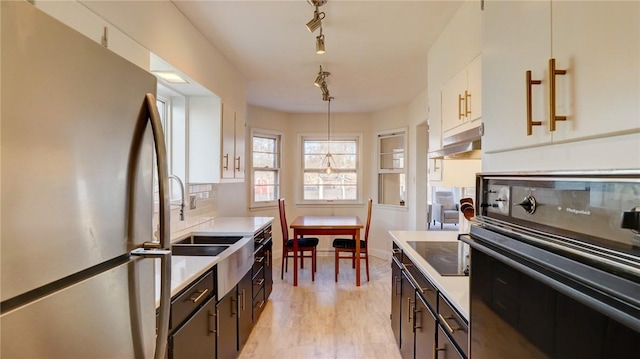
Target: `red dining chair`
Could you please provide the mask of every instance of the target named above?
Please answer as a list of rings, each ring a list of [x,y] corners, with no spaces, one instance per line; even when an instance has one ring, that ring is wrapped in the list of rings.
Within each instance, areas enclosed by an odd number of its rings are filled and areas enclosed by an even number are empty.
[[[286,218],[285,207],[285,202],[284,198],[278,199],[280,219],[282,231],[283,245],[283,249],[281,269],[281,280],[284,276],[284,271],[288,271],[288,261],[289,257],[293,257],[293,239],[289,239],[289,231]],[[304,237],[298,238],[298,245],[299,257],[301,261],[301,269],[303,266],[303,262],[305,258],[311,258],[312,262],[312,281],[315,281],[316,263],[316,248],[319,242],[319,238]],[[312,252],[306,256],[304,253],[307,252]]]
[[[339,259],[352,259],[352,268],[355,268],[355,253],[356,249],[355,238],[335,238],[332,244],[335,250],[335,281],[338,282],[339,264]],[[369,273],[368,250],[367,248],[368,238],[372,213],[372,199],[368,199],[368,211],[364,237],[365,238],[360,240],[360,258],[365,260],[367,280],[368,282],[370,277]],[[340,253],[348,253],[348,256],[341,256]]]

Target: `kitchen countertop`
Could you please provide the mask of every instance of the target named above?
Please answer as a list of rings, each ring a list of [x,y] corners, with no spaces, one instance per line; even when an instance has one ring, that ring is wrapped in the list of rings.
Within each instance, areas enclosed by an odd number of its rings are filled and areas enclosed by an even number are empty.
[[[394,242],[403,250],[403,254],[408,256],[419,270],[435,285],[442,294],[460,313],[468,322],[469,319],[469,277],[465,276],[442,276],[406,242],[411,241],[446,241],[457,242],[458,232],[434,231],[388,231]]]
[[[194,235],[214,235],[218,236],[237,235],[246,237],[232,245],[229,249],[233,252],[233,247],[239,247],[248,240],[253,240],[253,235],[266,227],[272,223],[274,217],[219,217],[171,234],[171,240],[172,243]],[[226,251],[220,256],[172,256],[171,291],[172,297],[184,289],[185,287],[210,269],[230,252]],[[155,259],[155,268],[156,307],[159,307],[160,287],[160,259]]]

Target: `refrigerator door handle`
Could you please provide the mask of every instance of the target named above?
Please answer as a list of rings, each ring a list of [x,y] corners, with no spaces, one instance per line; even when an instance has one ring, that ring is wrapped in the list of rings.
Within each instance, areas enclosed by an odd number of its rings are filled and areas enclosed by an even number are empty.
[[[148,115],[150,122],[156,150],[157,172],[159,188],[159,231],[160,235],[159,242],[144,242],[141,254],[135,253],[147,257],[161,257],[160,299],[158,333],[156,338],[155,359],[164,359],[166,351],[168,335],[170,301],[171,265],[170,236],[170,207],[169,186],[168,159],[160,116],[157,109],[155,95],[151,93],[147,93],[145,98]]]

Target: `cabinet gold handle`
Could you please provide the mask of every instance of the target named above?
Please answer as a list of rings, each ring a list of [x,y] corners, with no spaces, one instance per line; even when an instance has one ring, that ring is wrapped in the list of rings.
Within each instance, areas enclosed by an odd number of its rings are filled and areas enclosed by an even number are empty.
[[[209,319],[207,323],[207,336],[211,335],[209,334],[213,334],[217,331],[211,329],[212,319],[215,315],[209,311],[208,313]]]
[[[190,300],[194,303],[198,302],[208,291],[208,289],[205,289],[198,291],[198,295],[194,297],[191,297]]]
[[[229,155],[227,154],[226,153],[223,157],[225,161],[225,165],[223,167],[224,170],[228,170],[229,169],[228,165]]]
[[[449,332],[449,333],[453,334],[456,330],[460,330],[461,328],[458,327],[454,328],[453,329],[447,321],[447,319],[455,319],[451,317],[443,317],[442,314],[437,315],[439,316],[440,321],[445,327]]]
[[[464,117],[464,111],[463,113],[462,106],[463,98],[461,94],[459,94],[458,97],[458,119],[462,119],[463,115]]]
[[[257,306],[258,308],[262,309],[264,305],[266,302],[263,300],[259,302]]]
[[[527,126],[527,136],[532,136],[533,126],[541,126],[543,122],[539,121],[532,121],[532,85],[540,85],[542,80],[532,80],[532,73],[529,69],[526,73],[526,94]]]
[[[445,351],[445,348],[439,348],[437,347],[437,343],[434,343],[433,346],[433,359],[437,359],[438,357],[438,352],[441,351]]]
[[[234,162],[237,161],[237,167],[236,165],[235,170],[240,171],[240,164],[241,158],[239,155],[237,158],[236,157]]]
[[[260,279],[255,282],[253,283],[258,286],[262,286],[265,280],[264,279]]]
[[[257,263],[261,263],[264,262],[265,258],[264,256],[260,257],[259,257],[255,259],[256,264]]]
[[[550,94],[549,100],[550,112],[549,110],[550,127],[550,131],[556,131],[556,121],[565,121],[567,116],[556,116],[556,75],[566,75],[566,70],[556,70],[555,58],[551,58],[549,61],[549,75],[550,85],[549,96]]]
[[[471,114],[470,103],[471,93],[466,90],[465,91],[465,107],[464,105],[465,111],[465,116],[470,116]]]

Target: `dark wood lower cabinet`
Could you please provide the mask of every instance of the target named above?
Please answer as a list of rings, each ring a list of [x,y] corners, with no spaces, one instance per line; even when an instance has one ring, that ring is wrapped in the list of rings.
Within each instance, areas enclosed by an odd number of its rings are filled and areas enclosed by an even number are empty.
[[[237,347],[237,292],[235,289],[230,292],[220,301],[216,305],[217,320],[216,335],[216,339],[217,359],[228,359],[235,358],[238,352]]]
[[[404,271],[402,274],[401,290],[402,294],[401,313],[401,323],[400,327],[401,337],[400,350],[403,358],[414,358],[415,340],[415,336],[413,319],[415,311],[415,304],[416,296],[415,287]]]
[[[415,336],[415,358],[431,358],[436,342],[436,329],[437,323],[435,314],[420,295],[416,295],[416,301],[414,318]]]
[[[399,346],[401,342],[400,338],[401,334],[401,310],[402,294],[401,289],[402,279],[401,266],[394,256],[391,262],[392,277],[391,302],[391,315],[390,313],[391,326],[396,342]]]
[[[237,341],[237,350],[240,351],[246,342],[253,327],[253,319],[252,315],[253,311],[253,302],[252,289],[253,289],[252,274],[251,269],[238,284],[237,289],[237,293],[238,299],[237,303],[238,307],[237,314],[238,312]]]
[[[447,336],[442,327],[438,326],[436,355],[435,355],[434,359],[464,359],[465,357],[461,354],[448,336]]]
[[[179,359],[183,358],[196,359],[215,359],[216,351],[215,328],[216,298],[215,296],[209,299],[189,320],[176,330],[169,336],[170,359]]]

